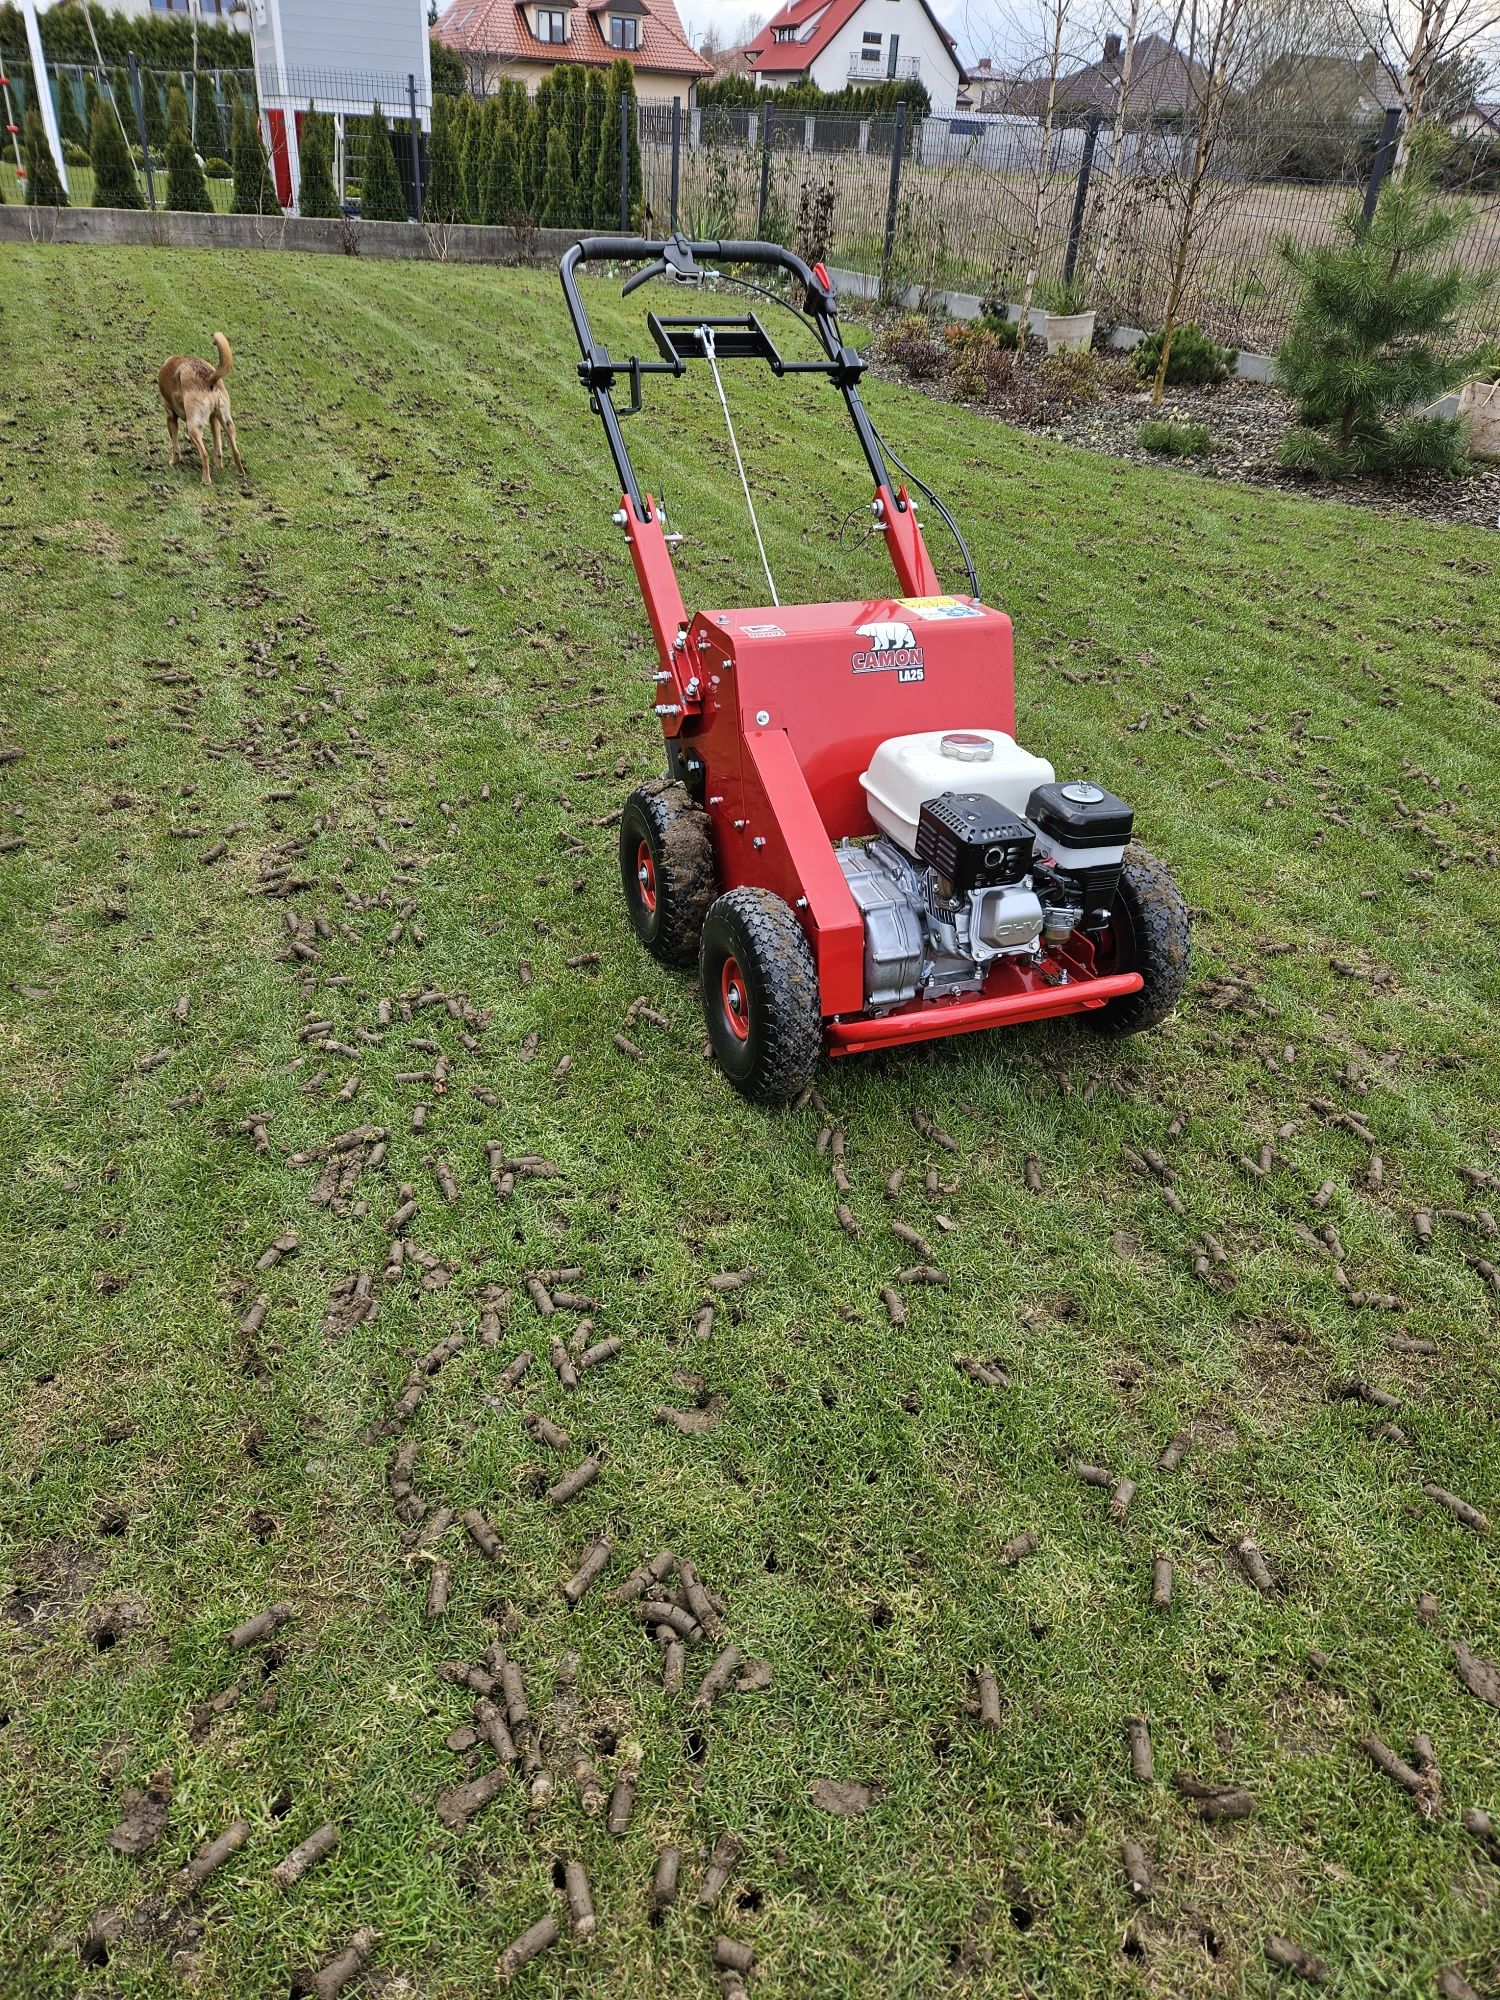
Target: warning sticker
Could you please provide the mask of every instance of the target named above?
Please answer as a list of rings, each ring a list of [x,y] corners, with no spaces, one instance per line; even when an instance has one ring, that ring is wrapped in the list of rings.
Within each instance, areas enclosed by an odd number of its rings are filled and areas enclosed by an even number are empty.
[[[952,596],[932,596],[899,600],[902,606],[920,620],[933,622],[981,617],[983,613],[980,607]]]
[[[739,629],[744,636],[760,639],[782,638],[786,636],[784,629],[777,624],[752,624]]]

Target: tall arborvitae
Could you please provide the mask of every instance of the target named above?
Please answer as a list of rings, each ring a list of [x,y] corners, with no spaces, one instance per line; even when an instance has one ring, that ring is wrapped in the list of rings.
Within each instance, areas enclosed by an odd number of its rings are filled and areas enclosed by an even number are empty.
[[[151,71],[142,69],[139,73],[141,87],[142,109],[148,143],[156,157],[163,157],[169,133],[169,120],[164,107],[162,91],[159,80]],[[128,94],[120,100],[122,113],[130,99]],[[127,71],[116,71],[117,80],[126,77]],[[127,122],[131,114],[126,112]]]
[[[334,218],[342,214],[333,179],[333,125],[331,114],[319,114],[310,106],[303,120],[299,141],[300,180],[298,208],[302,217]]]
[[[504,115],[501,101],[498,96],[487,99],[482,107],[478,199],[475,221],[487,225],[498,224],[504,217],[495,209],[497,160],[504,144]]]
[[[643,181],[635,110],[634,71],[629,61],[621,57],[612,64],[608,79],[607,94],[595,184],[595,218],[598,226],[618,229],[620,225],[620,133],[622,116],[626,124],[628,148],[628,213],[634,217],[642,204]]]
[[[232,146],[233,187],[231,205],[234,212],[278,215],[282,212],[276,193],[258,119],[242,97],[237,96],[234,104]]]
[[[617,214],[612,222],[602,219],[597,210],[598,163],[608,96],[604,73],[592,68],[587,74],[584,121],[578,164],[578,185],[587,211],[583,219],[592,226],[613,227],[617,222]]]
[[[542,190],[537,219],[543,227],[564,228],[569,227],[573,206],[573,194],[570,152],[566,132],[561,122],[554,120],[548,132]]]
[[[543,204],[543,194],[546,171],[546,159],[554,86],[551,78],[543,78],[531,100],[526,129],[525,153],[523,165],[523,191],[529,213],[539,220]]]
[[[499,225],[514,224],[524,214],[524,202],[520,182],[517,134],[509,116],[509,105],[497,105],[498,122],[494,145],[488,159],[484,207],[487,220]]]
[[[94,109],[100,97],[100,88],[95,76],[91,72],[84,77],[84,88],[83,120],[85,131],[84,143],[86,147],[90,142]]]
[[[86,149],[88,144],[88,136],[79,113],[78,101],[71,81],[59,73],[56,80],[57,111],[60,136],[64,144]]]
[[[165,149],[167,172],[166,206],[171,209],[207,213],[212,208],[202,167],[193,146],[190,130],[187,100],[181,88],[174,84],[169,94],[168,134]]]
[[[214,81],[210,73],[200,72],[195,77],[192,132],[195,149],[206,160],[225,156],[225,144]]]
[[[140,209],[145,206],[130,153],[113,105],[102,97],[95,108],[90,150],[94,176],[93,205],[103,208]]]
[[[563,98],[563,122],[569,146],[571,172],[576,186],[580,169],[586,114],[587,72],[581,63],[567,65]],[[580,215],[576,219],[580,221],[586,219]]]
[[[23,154],[26,170],[26,199],[29,205],[39,207],[68,206],[68,197],[64,191],[39,111],[33,108],[23,120]]]
[[[360,206],[362,219],[380,221],[404,221],[408,219],[406,200],[397,169],[389,131],[380,105],[377,100],[367,124],[366,145],[360,184]]]
[[[464,211],[464,220],[478,223],[483,210],[487,130],[484,117],[484,107],[478,100],[468,99],[466,103],[460,156]]]
[[[432,105],[427,180],[424,190],[423,218],[434,223],[455,223],[464,219],[460,165],[454,149],[458,108],[464,100],[438,93]]]

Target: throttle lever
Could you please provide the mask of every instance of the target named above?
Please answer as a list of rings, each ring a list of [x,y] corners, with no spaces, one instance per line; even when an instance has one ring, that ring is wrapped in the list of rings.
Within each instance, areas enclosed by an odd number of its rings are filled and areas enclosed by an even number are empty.
[[[668,266],[665,260],[658,260],[633,274],[622,286],[621,299],[629,296],[632,292],[650,280],[666,274]]]

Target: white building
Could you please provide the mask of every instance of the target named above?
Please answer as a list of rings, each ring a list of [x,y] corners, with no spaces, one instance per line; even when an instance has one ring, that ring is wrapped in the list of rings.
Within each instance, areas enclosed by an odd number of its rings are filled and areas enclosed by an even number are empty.
[[[789,0],[746,47],[746,59],[759,88],[782,88],[807,81],[828,92],[842,91],[847,85],[919,80],[925,88],[935,112],[954,111],[965,76],[954,43],[925,0]]]

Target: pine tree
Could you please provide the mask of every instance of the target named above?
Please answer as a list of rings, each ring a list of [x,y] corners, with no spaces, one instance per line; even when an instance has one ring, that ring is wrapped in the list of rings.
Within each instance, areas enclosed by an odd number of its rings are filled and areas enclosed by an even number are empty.
[[[223,157],[225,152],[223,132],[214,80],[209,72],[199,72],[195,78],[192,131],[195,150],[206,160]]]
[[[517,136],[506,106],[498,106],[499,120],[495,143],[488,163],[485,197],[486,220],[498,225],[512,225],[524,211],[520,181]]]
[[[187,100],[180,86],[173,85],[169,94],[168,133],[165,150],[167,173],[166,205],[169,209],[208,213],[212,208],[202,168],[194,149],[190,132]]]
[[[478,199],[474,220],[480,224],[493,225],[502,219],[493,206],[497,197],[496,172],[504,142],[504,117],[500,99],[494,96],[481,106],[478,178]]]
[[[538,217],[541,226],[563,228],[568,226],[573,204],[570,158],[566,132],[560,121],[553,121],[547,136],[543,185]]]
[[[600,226],[601,219],[597,211],[598,162],[608,95],[603,72],[591,69],[587,75],[584,122],[579,156],[578,183],[586,212],[583,219],[593,226]]]
[[[1285,240],[1280,254],[1301,288],[1289,333],[1276,355],[1277,380],[1297,401],[1297,426],[1284,435],[1278,460],[1292,469],[1338,475],[1382,474],[1420,467],[1454,470],[1466,454],[1462,419],[1419,416],[1413,413],[1459,384],[1488,359],[1488,350],[1458,351],[1455,336],[1461,313],[1494,285],[1494,275],[1467,276],[1453,250],[1472,214],[1466,206],[1437,203],[1432,194],[1433,154],[1419,145],[1401,178],[1387,182],[1368,226],[1356,202],[1340,218],[1338,241],[1309,249]]]
[[[72,83],[59,73],[57,78],[58,119],[60,136],[65,146],[73,146],[86,149],[88,142],[87,134],[79,113],[78,104]]]
[[[633,217],[641,206],[643,184],[636,115],[633,67],[623,56],[614,62],[609,73],[594,196],[595,225],[618,230],[620,219],[620,132],[622,116],[626,122],[628,142],[628,210]]]
[[[302,124],[299,142],[300,173],[299,196],[299,212],[303,217],[334,218],[342,214],[333,179],[333,128],[330,114],[317,114],[311,104]]]
[[[569,147],[571,173],[576,188],[581,162],[586,114],[587,74],[583,65],[575,63],[567,66],[565,73],[565,89],[563,93],[563,121]],[[574,220],[582,221],[584,216],[578,215]]]
[[[525,150],[522,174],[523,192],[528,212],[539,221],[542,212],[546,166],[546,157],[554,90],[551,77],[543,78],[530,102],[525,135]]]
[[[39,111],[31,109],[23,121],[23,154],[26,170],[26,202],[33,207],[58,207],[70,205],[63,189]]]
[[[232,146],[233,184],[231,206],[233,212],[278,215],[282,212],[276,193],[258,119],[242,96],[237,96],[234,103]]]
[[[102,208],[141,209],[145,206],[130,153],[113,105],[102,96],[95,108],[90,148],[94,177],[93,204]]]
[[[380,105],[377,100],[368,123],[365,155],[360,182],[361,214],[364,219],[378,221],[404,221],[408,219],[406,201],[397,169],[389,131]]]
[[[424,219],[434,223],[454,223],[462,220],[462,188],[460,164],[454,148],[458,107],[463,101],[438,93],[432,105],[427,184],[424,190]]]
[[[90,73],[85,76],[84,91],[83,120],[85,131],[84,145],[88,146],[92,128],[94,109],[100,98],[99,84],[95,76]]]

